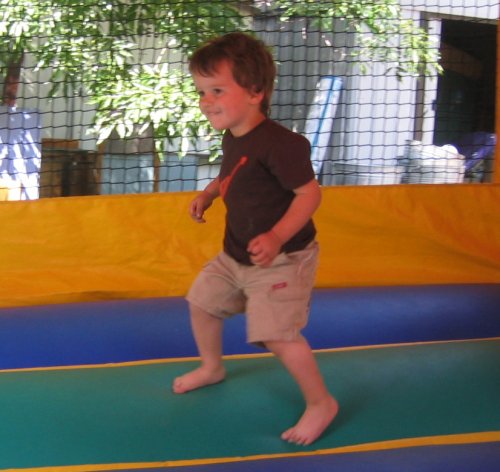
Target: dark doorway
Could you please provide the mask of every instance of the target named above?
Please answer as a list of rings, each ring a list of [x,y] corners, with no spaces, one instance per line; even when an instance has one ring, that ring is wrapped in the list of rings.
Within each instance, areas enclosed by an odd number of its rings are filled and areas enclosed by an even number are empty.
[[[460,21],[443,19],[442,24],[441,45],[442,65],[445,73],[439,77],[436,105],[436,118],[434,134],[434,144],[441,145],[456,142],[466,134],[479,132],[494,133],[495,111],[496,52],[496,25],[474,21]]]

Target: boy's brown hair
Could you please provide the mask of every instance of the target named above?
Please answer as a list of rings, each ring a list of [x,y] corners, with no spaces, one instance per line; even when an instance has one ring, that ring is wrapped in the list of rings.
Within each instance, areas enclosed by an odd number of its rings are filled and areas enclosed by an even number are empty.
[[[203,76],[211,76],[216,72],[220,62],[227,61],[231,66],[234,80],[242,87],[253,93],[263,92],[264,96],[261,105],[261,110],[266,116],[269,114],[271,98],[273,92],[276,73],[276,67],[271,54],[263,42],[245,33],[235,32],[229,33],[209,41],[194,52],[190,59],[189,66],[190,72],[199,74]]]

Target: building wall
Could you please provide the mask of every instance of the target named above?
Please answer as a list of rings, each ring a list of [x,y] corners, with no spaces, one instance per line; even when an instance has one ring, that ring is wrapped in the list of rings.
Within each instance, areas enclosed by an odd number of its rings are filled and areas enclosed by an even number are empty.
[[[356,36],[352,34],[318,31],[310,20],[298,19],[278,28],[277,18],[270,14],[255,17],[253,28],[274,49],[279,67],[279,78],[273,103],[272,117],[293,129],[302,133],[320,76],[332,74],[342,77],[344,82],[327,152],[328,159],[325,169],[330,178],[324,180],[324,184],[334,183],[331,176],[335,174],[335,167],[345,163],[358,166],[383,166],[390,173],[404,154],[407,142],[417,137],[425,143],[431,143],[434,124],[433,104],[436,98],[437,76],[427,77],[423,83],[413,77],[406,77],[401,80],[385,64],[371,63],[366,73],[361,72],[359,63],[348,58],[348,50],[356,45]],[[28,58],[27,66],[23,72],[23,84],[20,91],[19,107],[41,110],[42,138],[78,139],[82,149],[96,150],[96,138],[88,133],[94,114],[81,90],[70,97],[49,99],[48,73],[36,72],[33,60]],[[401,0],[405,15],[419,20],[423,14],[430,16],[428,20],[429,31],[439,46],[440,15],[451,15],[455,18],[483,19],[496,20],[498,13],[490,0],[449,0],[446,5],[426,6],[417,1]],[[160,46],[145,38],[145,52],[140,54],[141,60],[147,63],[156,61]],[[170,56],[171,60],[180,61],[179,56]]]

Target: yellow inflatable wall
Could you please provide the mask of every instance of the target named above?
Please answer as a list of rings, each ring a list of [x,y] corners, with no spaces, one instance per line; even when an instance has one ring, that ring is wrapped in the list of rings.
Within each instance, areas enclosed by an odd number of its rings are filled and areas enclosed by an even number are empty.
[[[188,217],[187,208],[194,193],[166,193],[160,194],[57,198],[26,202],[0,202],[0,307],[119,298],[175,296],[183,295],[203,263],[221,248],[224,211],[220,202],[207,212],[207,224],[197,224]],[[385,285],[469,283],[500,283],[500,184],[462,184],[458,185],[422,185],[335,187],[323,188],[323,204],[315,216],[321,248],[320,264],[317,287]]]
[[[220,202],[211,208],[206,225],[198,225],[188,217],[187,207],[193,193],[154,194],[42,199],[34,202],[0,202],[0,307],[119,298],[175,296],[183,295],[203,263],[220,250],[224,215]],[[496,146],[494,184],[372,186],[323,188],[323,204],[315,217],[321,247],[320,264],[316,286],[321,287],[383,285],[482,283],[500,283],[500,146]],[[497,90],[500,91],[500,53],[497,57]],[[496,93],[496,116],[500,117],[500,93]],[[500,137],[500,119],[496,120],[496,135]],[[500,45],[500,25],[497,31]]]

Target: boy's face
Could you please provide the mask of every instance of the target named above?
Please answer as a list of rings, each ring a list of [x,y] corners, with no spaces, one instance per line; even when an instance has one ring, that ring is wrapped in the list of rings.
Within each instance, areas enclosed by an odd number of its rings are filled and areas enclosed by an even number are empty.
[[[193,73],[193,79],[199,95],[199,105],[202,112],[208,119],[213,127],[218,130],[230,130],[234,136],[241,136],[249,132],[265,118],[264,114],[260,111],[260,104],[263,98],[263,93],[253,93],[242,87],[235,81],[230,64],[226,61],[222,61],[218,66],[216,72],[210,76],[203,76],[197,73]]]

